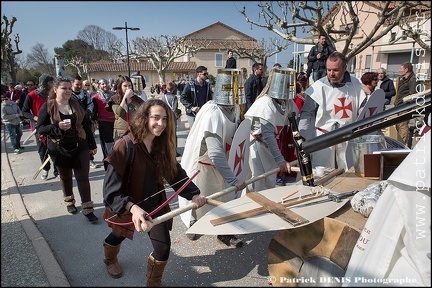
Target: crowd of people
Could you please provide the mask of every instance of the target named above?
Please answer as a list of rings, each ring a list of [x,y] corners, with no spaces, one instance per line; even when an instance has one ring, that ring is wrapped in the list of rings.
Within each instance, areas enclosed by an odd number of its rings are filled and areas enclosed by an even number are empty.
[[[104,260],[110,277],[118,278],[123,275],[118,259],[121,243],[127,238],[132,240],[134,232],[142,232],[154,218],[168,212],[169,204],[154,214],[148,215],[168,199],[163,189],[167,183],[177,190],[199,170],[200,172],[179,195],[179,207],[195,202],[195,209],[183,213],[181,217],[186,227],[190,227],[209,210],[205,197],[233,186],[236,190],[259,191],[285,184],[284,175],[292,175],[290,162],[296,159],[288,116],[296,112],[300,132],[306,141],[350,124],[356,120],[363,102],[377,89],[384,89],[387,106],[395,98],[394,105],[402,105],[403,97],[415,93],[416,80],[411,62],[403,63],[400,68],[400,79],[397,91],[383,68],[364,74],[359,80],[348,73],[345,55],[327,46],[325,37],[319,36],[319,42],[309,53],[312,70],[296,74],[294,70],[276,65],[266,74],[263,63],[254,63],[250,76],[244,82],[244,97],[235,98],[235,90],[223,95],[209,84],[207,68],[201,65],[196,68],[196,78],[151,88],[163,92],[161,99],[144,100],[135,93],[131,78],[120,75],[115,82],[104,79],[83,80],[79,75],[72,79],[44,74],[40,76],[38,89],[33,81],[27,81],[25,90],[20,84],[10,86],[2,95],[1,116],[15,154],[21,153],[22,121],[28,120],[35,135],[40,160],[43,166],[41,178],[46,180],[51,167],[59,179],[67,212],[75,215],[78,211],[72,185],[72,176],[76,179],[81,202],[82,213],[91,224],[99,221],[94,212],[88,168],[99,168],[94,159],[98,152],[95,133],[98,129],[105,173],[103,195],[105,207],[104,218],[112,230],[103,242]],[[250,157],[246,160],[250,170],[249,177],[255,177],[278,167],[281,173],[260,180],[246,187],[246,179],[237,177],[227,160],[236,129],[244,119],[250,119]],[[148,257],[147,274],[147,286],[161,286],[162,277],[170,254],[172,220],[155,225],[148,234],[154,249]],[[346,159],[346,142],[311,153],[312,167],[320,166],[349,169]],[[182,116],[179,101],[184,107],[190,131],[187,137],[182,159],[178,163],[177,122]],[[217,239],[228,246],[243,247],[243,241],[234,235],[218,235]],[[218,72],[237,70],[233,52],[229,50],[226,67]],[[408,124],[404,122],[396,126],[404,141],[408,141]],[[199,239],[200,235],[187,234],[191,242]],[[293,84],[294,90],[279,84],[283,82]],[[337,105],[351,109],[333,109]],[[309,84],[310,75],[314,84]]]

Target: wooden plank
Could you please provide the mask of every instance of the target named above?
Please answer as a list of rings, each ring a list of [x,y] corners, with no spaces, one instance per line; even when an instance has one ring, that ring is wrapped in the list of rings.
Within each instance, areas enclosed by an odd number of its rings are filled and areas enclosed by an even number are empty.
[[[256,216],[220,225],[214,226],[210,221],[257,208],[262,208],[260,204],[248,197],[243,197],[227,202],[214,208],[201,218],[192,226],[187,230],[186,234],[219,235],[236,235],[249,234],[259,232],[296,229],[310,224],[341,209],[350,200],[346,199],[339,203],[332,201],[309,206],[293,205],[289,209],[308,220],[310,222],[296,226],[294,226],[275,214],[266,212]],[[300,197],[305,198],[306,196],[317,197],[311,193],[311,187],[296,184],[288,186],[280,186],[270,189],[257,192],[273,202],[280,202],[289,193],[293,191],[298,190],[299,195],[306,195]],[[287,202],[291,202],[291,200],[298,200],[297,196],[293,194],[292,199],[288,199]],[[323,199],[328,196],[322,196],[316,199]],[[307,203],[316,200],[309,198]],[[330,189],[329,193],[334,193]]]
[[[323,185],[327,182],[332,178],[341,174],[345,172],[345,170],[343,169],[335,169],[333,170],[327,174],[320,178],[315,181],[314,182],[315,186]]]
[[[266,208],[262,207],[257,208],[253,209],[233,214],[223,217],[214,219],[210,221],[214,226],[221,225],[226,223],[235,221],[248,218],[254,216],[260,215],[264,213],[268,213],[269,212]],[[302,199],[295,199],[285,200],[282,202],[276,202],[286,208],[295,205],[303,203],[314,199],[324,197],[328,195],[319,195],[311,194],[302,197]],[[247,195],[250,193],[246,194]]]
[[[211,220],[210,222],[215,226],[219,225],[238,220],[243,219],[269,212],[265,209],[266,208],[260,207],[254,209],[237,213],[223,217]]]
[[[309,222],[308,220],[294,212],[286,208],[280,204],[270,200],[264,196],[256,192],[251,192],[246,194],[248,197],[264,207],[268,211],[278,216],[292,225],[295,226],[303,224]]]

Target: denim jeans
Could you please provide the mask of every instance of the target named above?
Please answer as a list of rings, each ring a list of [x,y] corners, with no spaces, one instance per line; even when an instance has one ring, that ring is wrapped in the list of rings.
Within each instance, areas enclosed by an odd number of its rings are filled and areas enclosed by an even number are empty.
[[[10,124],[6,124],[6,128],[8,132],[10,139],[12,145],[14,149],[19,149],[21,145],[20,146],[20,141],[23,134],[20,124],[16,125]]]
[[[314,82],[318,80],[327,75],[327,71],[326,68],[321,68],[317,70],[313,70],[312,76],[314,81]]]
[[[390,99],[386,98],[385,99],[384,105],[390,105],[391,101]]]

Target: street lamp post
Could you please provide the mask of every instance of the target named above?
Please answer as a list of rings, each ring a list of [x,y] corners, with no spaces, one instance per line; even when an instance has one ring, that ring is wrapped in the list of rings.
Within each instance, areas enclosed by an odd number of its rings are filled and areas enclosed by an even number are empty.
[[[132,31],[140,30],[140,28],[136,28],[130,27],[127,26],[127,22],[125,22],[125,26],[123,27],[114,27],[111,29],[116,30],[125,30],[126,34],[126,47],[127,59],[128,75],[130,79],[130,68],[129,53],[128,34],[128,30],[134,30]]]

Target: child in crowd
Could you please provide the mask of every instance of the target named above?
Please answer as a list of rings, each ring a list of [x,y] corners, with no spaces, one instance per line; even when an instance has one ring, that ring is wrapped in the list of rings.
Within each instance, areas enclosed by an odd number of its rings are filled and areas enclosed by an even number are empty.
[[[20,145],[20,141],[23,133],[20,123],[21,123],[21,117],[23,117],[21,110],[17,104],[9,98],[6,94],[1,94],[1,117],[2,121],[5,125],[9,135],[10,140],[14,150],[14,154],[19,154],[22,149],[25,149]]]

